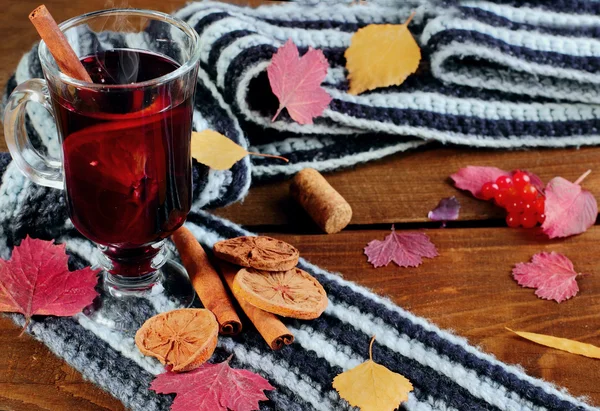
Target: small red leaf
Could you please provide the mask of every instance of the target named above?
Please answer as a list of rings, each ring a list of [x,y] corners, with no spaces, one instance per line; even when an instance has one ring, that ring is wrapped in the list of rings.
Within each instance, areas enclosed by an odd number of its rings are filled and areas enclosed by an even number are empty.
[[[428,218],[433,221],[446,221],[457,220],[459,216],[460,204],[456,197],[452,196],[453,197],[444,198],[439,202],[435,209],[434,209],[428,213]]]
[[[150,388],[160,394],[166,394],[173,393],[177,394],[171,407],[171,411],[225,411],[229,410],[236,411],[251,411],[259,409],[259,401],[269,400],[262,390],[275,390],[268,381],[259,375],[246,370],[240,370],[231,368],[228,361],[216,364],[207,363],[190,372],[184,373],[173,373],[169,372],[161,374],[155,378]]]
[[[579,275],[574,269],[572,262],[564,255],[554,252],[549,253],[543,252],[533,256],[531,262],[527,263],[520,263],[516,264],[512,272],[514,278],[520,286],[531,288],[536,288],[535,294],[540,298],[550,300],[554,300],[559,303],[576,295],[579,290],[576,278]]]
[[[301,57],[295,44],[290,39],[273,55],[271,63],[267,69],[268,77],[273,93],[278,97],[280,105],[272,121],[276,119],[283,108],[287,108],[288,112],[292,119],[301,124],[312,124],[314,117],[320,116],[332,100],[328,93],[320,85],[328,72],[328,63],[322,51],[309,48],[308,52]]]
[[[595,223],[598,213],[598,207],[597,202],[593,195],[588,191],[582,189],[578,184],[572,183],[561,177],[556,177],[549,182],[545,190],[545,210],[546,218],[542,226],[543,231],[550,238],[565,237],[578,234],[583,233]]]
[[[438,256],[435,246],[430,240],[428,236],[422,233],[397,233],[392,225],[392,231],[383,241],[379,240],[373,240],[365,247],[364,252],[368,257],[368,261],[375,267],[387,266],[392,261],[402,267],[416,267],[422,263],[422,257],[432,258]]]
[[[62,244],[56,245],[51,241],[47,241],[26,237],[19,246],[14,248],[11,259],[7,261],[0,260],[0,311],[7,312],[17,312],[25,315],[27,321],[34,315],[72,316],[78,313],[93,301],[97,294],[95,290],[98,270],[93,270],[88,267],[80,270],[68,271],[68,258],[65,252],[66,246]]]
[[[481,189],[484,184],[488,182],[495,182],[499,176],[512,176],[517,170],[510,172],[495,167],[475,166],[469,166],[460,169],[455,173],[450,176],[457,188],[471,192],[477,199],[484,199],[481,193]],[[538,176],[530,172],[522,170],[531,178],[531,184],[541,192],[543,192],[543,182]]]

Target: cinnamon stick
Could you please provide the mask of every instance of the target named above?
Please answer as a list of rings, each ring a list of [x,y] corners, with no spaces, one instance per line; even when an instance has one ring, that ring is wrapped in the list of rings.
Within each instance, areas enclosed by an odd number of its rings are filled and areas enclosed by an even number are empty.
[[[29,18],[35,27],[43,41],[45,42],[49,50],[53,56],[59,68],[62,72],[70,77],[87,82],[92,83],[93,81],[65,37],[45,5],[40,5],[30,13]]]
[[[232,302],[219,275],[211,263],[202,247],[190,231],[190,230],[182,226],[172,234],[172,239],[178,250],[183,264],[187,271],[193,286],[205,308],[211,311],[216,317],[220,327],[220,334],[227,335],[236,335],[241,332],[242,326],[240,319],[236,312]]]
[[[294,339],[293,335],[281,321],[277,316],[257,308],[243,300],[237,299],[240,306],[244,312],[267,343],[273,350],[278,350],[289,344],[293,343]],[[218,265],[225,281],[231,290],[235,276],[240,268],[219,259]]]

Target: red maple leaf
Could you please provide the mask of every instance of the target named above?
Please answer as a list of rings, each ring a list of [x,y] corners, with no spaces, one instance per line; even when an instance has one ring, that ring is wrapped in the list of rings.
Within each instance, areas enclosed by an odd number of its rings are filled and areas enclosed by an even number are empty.
[[[165,372],[156,377],[150,388],[160,394],[166,394],[173,393],[177,394],[171,407],[171,411],[225,411],[229,410],[238,411],[251,411],[259,409],[259,401],[269,400],[262,390],[275,390],[268,381],[259,375],[246,370],[233,369],[229,365],[230,358],[222,363],[214,364],[206,363],[192,371],[184,373]]]
[[[556,177],[549,182],[545,190],[545,210],[546,218],[542,226],[543,232],[551,238],[564,237],[583,233],[595,223],[598,213],[598,207],[597,202],[593,195],[588,191],[582,189],[579,183],[587,176],[588,172],[573,183],[561,177]]]
[[[484,199],[481,193],[481,189],[484,184],[488,182],[495,182],[499,176],[512,176],[517,170],[510,172],[495,167],[477,166],[468,166],[458,170],[456,173],[451,175],[450,177],[454,182],[457,188],[471,192],[476,198]],[[536,175],[527,171],[521,170],[528,174],[531,180],[531,184],[537,188],[541,192],[543,192],[543,181]]]
[[[65,244],[56,245],[51,241],[33,239],[27,236],[20,245],[14,248],[11,259],[7,261],[0,260],[0,312],[18,312],[25,316],[27,325],[32,315],[72,316],[76,314],[92,302],[97,295],[95,288],[97,281],[97,275],[100,270],[93,270],[88,267],[80,270],[68,271],[68,258],[65,252]]]
[[[533,256],[531,262],[516,264],[512,271],[514,279],[523,287],[536,288],[535,294],[542,299],[554,300],[559,303],[576,295],[579,290],[575,277],[582,275],[574,271],[573,263],[565,256],[559,253],[553,252],[549,253],[543,252]]]
[[[267,69],[268,77],[273,93],[278,97],[280,105],[272,121],[276,119],[283,108],[287,108],[288,112],[292,119],[301,124],[312,124],[314,117],[321,115],[332,99],[328,93],[320,86],[326,75],[329,65],[322,51],[311,48],[301,58],[297,47],[290,38],[273,56],[271,63]]]
[[[422,263],[422,257],[432,258],[438,256],[435,246],[430,240],[428,236],[422,233],[397,233],[392,225],[392,231],[383,241],[379,240],[373,240],[365,247],[364,252],[368,257],[368,261],[375,267],[387,266],[392,261],[402,267],[416,267]]]

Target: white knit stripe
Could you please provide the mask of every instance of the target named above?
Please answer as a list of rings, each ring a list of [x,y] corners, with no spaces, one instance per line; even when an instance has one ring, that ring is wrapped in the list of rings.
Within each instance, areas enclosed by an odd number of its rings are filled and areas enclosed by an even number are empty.
[[[292,138],[288,138],[283,140],[261,145],[253,146],[249,147],[249,151],[265,154],[280,155],[297,152],[320,149],[331,146],[335,144],[335,140],[331,138],[305,137],[296,137]]]
[[[234,353],[236,359],[263,373],[276,383],[289,389],[317,410],[328,411],[335,409],[334,405],[325,397],[321,395],[323,388],[320,384],[315,383],[306,376],[297,374],[298,370],[293,368],[285,361],[277,358],[271,353],[261,353],[257,350],[253,349],[249,349],[243,345],[235,342],[230,337],[220,337],[218,346],[228,351]]]
[[[505,371],[537,387],[541,388],[549,394],[556,396],[562,400],[570,402],[585,409],[593,410],[587,403],[571,398],[564,389],[559,390],[550,383],[529,376],[516,366],[508,365],[499,361],[492,355],[485,353],[470,345],[465,338],[454,335],[447,331],[442,330],[435,325],[420,317],[416,316],[396,305],[387,298],[382,297],[363,287],[351,282],[345,280],[338,274],[328,272],[316,266],[301,258],[301,263],[305,265],[312,271],[333,280],[370,299],[390,310],[398,313],[403,317],[431,332],[438,334],[442,338],[459,346],[466,351],[494,365],[502,367]]]
[[[394,3],[387,7],[371,2],[365,3],[351,7],[342,4],[332,5],[323,4],[308,8],[294,3],[280,4],[275,7],[268,5],[252,8],[242,8],[244,14],[259,18],[286,21],[300,21],[304,20],[313,21],[324,20],[351,23],[363,22],[368,23],[399,23],[398,17],[404,17],[404,10],[413,9],[417,6],[403,2],[399,4]],[[195,2],[189,4],[175,13],[177,17],[199,13],[208,8],[215,8],[230,12],[239,12],[241,7],[231,4],[209,1]],[[430,7],[426,2],[420,7]]]
[[[375,317],[369,313],[363,313],[359,309],[334,300],[327,308],[326,312],[331,315],[352,326],[356,329],[368,335],[376,335],[378,343],[406,357],[414,360],[448,377],[473,395],[503,410],[517,410],[526,411],[530,410],[545,411],[545,408],[536,407],[529,401],[523,399],[517,401],[509,396],[507,388],[483,376],[479,376],[475,371],[465,368],[462,364],[451,361],[445,356],[439,354],[436,350],[426,346],[418,340],[411,339],[397,330],[385,324],[383,320]]]
[[[442,66],[445,60],[452,55],[461,58],[470,55],[487,60],[495,62],[506,67],[507,72],[504,76],[513,75],[507,69],[511,68],[515,70],[534,75],[538,75],[543,77],[574,80],[582,82],[581,88],[585,88],[588,83],[600,84],[600,75],[576,69],[568,69],[547,65],[532,62],[512,56],[506,53],[502,53],[495,49],[473,43],[453,42],[445,46],[432,55],[431,62],[433,74],[437,76],[441,74]],[[515,90],[525,95],[528,90]],[[499,75],[492,77],[492,81],[498,81]],[[499,90],[507,90],[506,85]],[[488,77],[482,80],[488,81]],[[513,91],[510,87],[509,90]]]
[[[502,148],[533,147],[560,147],[593,145],[600,144],[600,134],[577,136],[569,136],[563,139],[557,138],[550,139],[544,136],[539,137],[523,135],[524,136],[494,137],[485,135],[467,134],[437,130],[432,128],[406,125],[399,125],[373,120],[356,118],[326,108],[322,116],[329,118],[345,126],[368,129],[374,132],[382,132],[388,134],[394,134],[419,137],[428,140],[435,140],[445,143],[451,143],[479,147]]]
[[[543,9],[545,8],[517,7],[507,4],[501,4],[480,0],[461,0],[460,6],[475,8],[488,11],[517,23],[530,24],[536,26],[563,27],[569,28],[576,27],[591,27],[600,26],[600,16],[585,14],[572,14]]]
[[[325,359],[330,365],[339,367],[346,371],[355,367],[365,361],[368,358],[359,356],[349,347],[327,338],[321,333],[314,331],[311,327],[304,325],[298,328],[288,325],[288,329],[293,333],[296,342],[300,344],[305,350],[310,350],[315,352],[319,358]],[[427,401],[421,401],[416,398],[413,393],[409,393],[409,398],[412,397],[405,406],[410,410],[429,411],[435,410],[444,411],[455,411],[455,409],[447,406],[443,400],[437,400],[430,397]]]
[[[507,101],[486,101],[474,98],[460,98],[446,95],[442,99],[438,93],[413,91],[415,92],[374,93],[361,96],[354,96],[330,87],[323,87],[334,99],[370,107],[389,108],[401,110],[419,110],[446,115],[453,115],[495,120],[507,120],[545,122],[574,120],[578,121],[591,120],[600,118],[600,105],[543,103],[515,103]]]
[[[262,113],[251,110],[247,102],[246,96],[248,92],[250,81],[266,69],[271,62],[264,61],[248,68],[240,77],[235,96],[236,103],[241,112],[248,120],[260,125],[282,131],[288,131],[296,133],[305,134],[360,134],[367,131],[335,125],[331,127],[318,124],[312,124],[302,125],[295,122],[287,122],[283,120],[277,120],[271,123],[271,119],[263,117]]]
[[[473,19],[467,19],[455,18],[447,16],[440,16],[428,22],[422,34],[421,39],[422,44],[427,44],[433,35],[440,32],[453,29],[465,31],[474,31],[485,34],[514,46],[525,47],[533,50],[540,51],[554,52],[571,56],[586,57],[596,57],[600,56],[600,40],[589,38],[577,38],[547,34],[541,35],[524,30],[515,30],[499,27],[495,27]]]
[[[591,76],[578,71],[567,71],[557,68],[537,65],[506,55],[500,55],[494,51],[482,46],[457,42],[452,42],[433,54],[430,62],[432,71],[436,77],[445,82],[492,90],[510,90],[515,93],[563,100],[596,104],[600,104],[600,82],[597,86],[585,81],[574,85],[572,81],[567,82],[544,76],[551,71],[556,76],[566,79],[568,75],[576,80],[592,80]],[[455,57],[464,57],[465,55],[482,56],[508,66],[506,69],[497,69],[471,66],[446,68],[445,63],[448,58]],[[510,67],[516,70],[510,71]]]
[[[327,84],[331,84],[333,85],[343,83],[346,79],[346,72],[344,67],[328,67],[328,71],[323,83]]]
[[[325,44],[329,47],[336,47],[345,48],[349,46],[351,37],[353,33],[348,33],[333,29],[309,30],[275,26],[257,19],[254,19],[242,13],[230,12],[231,16],[215,21],[203,31],[200,37],[200,43],[202,46],[202,60],[206,62],[215,42],[224,35],[233,31],[242,30],[247,30],[267,36],[280,42],[277,47],[290,39],[299,47],[306,47],[310,46],[314,48],[321,47]]]
[[[292,164],[282,165],[254,165],[252,172],[254,177],[273,176],[281,174],[286,175],[292,175],[303,169],[308,167],[313,168],[319,171],[329,171],[338,168],[347,167],[381,158],[392,154],[409,150],[425,145],[429,141],[413,140],[389,146],[383,148],[357,154],[349,154],[342,157],[325,160],[300,162]]]
[[[224,89],[224,79],[230,64],[234,58],[238,56],[242,52],[251,47],[261,45],[270,45],[278,48],[280,44],[274,40],[258,34],[253,34],[238,39],[227,46],[221,53],[217,61],[216,67],[217,75],[217,84],[219,88]]]

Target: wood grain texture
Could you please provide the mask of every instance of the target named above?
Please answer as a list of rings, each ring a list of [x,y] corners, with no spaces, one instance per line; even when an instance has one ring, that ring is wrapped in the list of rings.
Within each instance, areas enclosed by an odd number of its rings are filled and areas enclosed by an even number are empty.
[[[373,163],[358,166],[354,169],[326,174],[327,181],[346,199],[353,209],[351,225],[360,225],[407,222],[418,223],[426,222],[428,212],[435,207],[441,198],[455,195],[461,203],[460,221],[477,220],[504,219],[504,211],[488,202],[478,201],[469,194],[454,188],[449,177],[460,168],[469,165],[494,166],[508,170],[524,168],[537,173],[545,182],[558,175],[573,181],[589,168],[595,170],[585,181],[584,186],[593,193],[600,194],[600,170],[596,171],[600,161],[600,148],[592,147],[577,149],[545,149],[521,151],[480,150],[439,146],[411,152],[398,154]],[[215,213],[243,225],[251,226],[272,225],[287,225],[286,230],[304,232],[308,229],[315,233],[321,232],[303,210],[290,197],[288,180],[277,183],[254,186],[244,201],[215,211]]]

